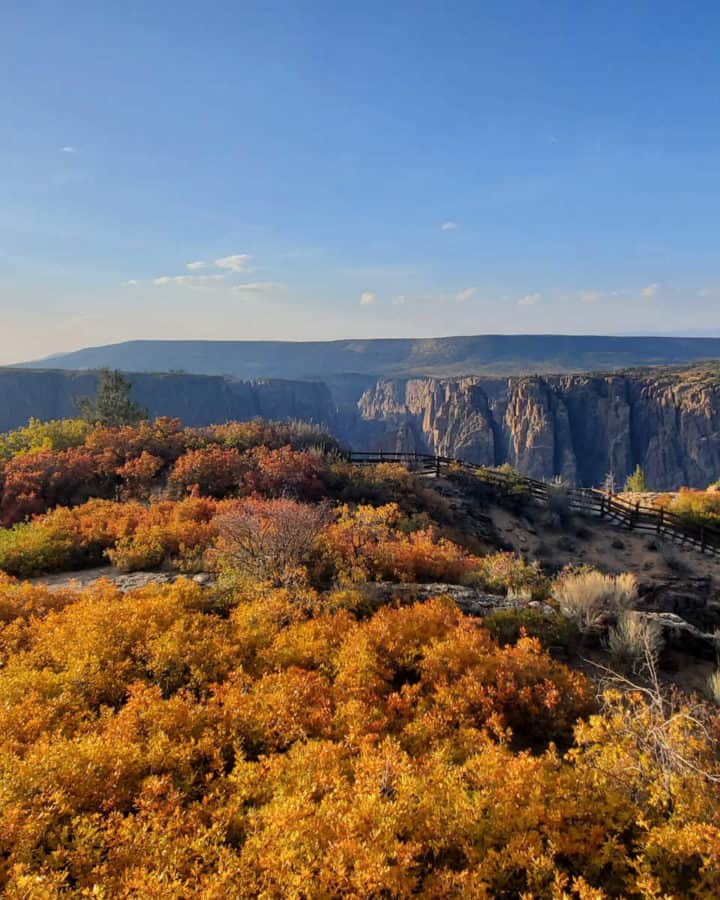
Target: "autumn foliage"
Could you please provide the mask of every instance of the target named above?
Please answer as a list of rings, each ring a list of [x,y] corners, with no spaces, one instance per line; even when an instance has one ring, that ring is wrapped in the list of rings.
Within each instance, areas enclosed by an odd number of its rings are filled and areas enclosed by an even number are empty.
[[[381,896],[715,896],[720,888],[720,797],[708,777],[718,770],[712,735],[681,716],[668,735],[692,765],[669,775],[648,750],[649,712],[641,698],[609,697],[604,712],[596,713],[586,679],[551,659],[531,638],[500,648],[483,628],[442,599],[411,607],[382,609],[367,619],[333,608],[331,596],[277,589],[237,603],[230,613],[214,614],[210,595],[188,581],[121,594],[107,584],[58,594],[0,579],[2,669],[0,675],[1,878],[8,896],[78,895],[224,897]]]
[[[232,423],[204,428],[184,428],[178,420],[161,418],[114,428],[99,426],[92,428],[82,421],[41,423],[33,420],[26,428],[0,436],[0,524],[8,526],[59,505],[74,506],[91,498],[146,497],[154,487],[178,497],[190,492],[221,498],[233,494],[261,493],[275,497],[287,492],[305,499],[315,499],[325,493],[320,473],[326,468],[312,441],[325,448],[334,444],[328,436],[308,426],[259,422]]]
[[[580,639],[570,617],[529,605],[480,618],[465,617],[442,591],[451,582],[567,606],[608,587],[601,577],[578,569],[551,585],[537,567],[508,552],[481,556],[448,537],[449,510],[419,479],[393,465],[356,469],[324,457],[311,443],[318,433],[257,422],[188,430],[167,419],[116,429],[37,423],[1,442],[3,515],[11,527],[0,529],[0,888],[9,898],[370,898],[492,898],[717,897],[720,889],[720,715],[692,699],[660,700],[639,692],[609,692],[599,699],[589,680],[542,649]],[[107,563],[122,569],[210,570],[217,579],[204,587],[186,577],[124,593],[108,581],[56,589],[11,578]],[[373,605],[377,581],[439,583],[426,603]]]

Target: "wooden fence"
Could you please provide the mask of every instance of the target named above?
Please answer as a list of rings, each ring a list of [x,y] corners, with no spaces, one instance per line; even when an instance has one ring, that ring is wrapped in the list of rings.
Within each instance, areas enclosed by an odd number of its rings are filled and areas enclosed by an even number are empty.
[[[667,538],[683,547],[688,547],[720,556],[720,528],[716,526],[699,524],[663,508],[646,506],[597,489],[579,488],[532,479],[515,472],[482,466],[452,457],[417,453],[398,453],[379,451],[351,451],[347,459],[354,464],[400,463],[415,471],[439,476],[442,472],[454,469],[468,472],[505,494],[530,497],[542,504],[565,503],[571,510],[588,515],[593,515],[628,529]]]

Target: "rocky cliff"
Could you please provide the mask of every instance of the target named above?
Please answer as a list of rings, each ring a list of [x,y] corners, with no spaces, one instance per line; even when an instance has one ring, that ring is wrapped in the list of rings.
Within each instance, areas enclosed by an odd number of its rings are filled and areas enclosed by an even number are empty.
[[[610,471],[620,485],[637,464],[643,465],[650,486],[665,491],[682,485],[703,487],[720,476],[720,371],[688,371],[496,379],[470,378],[447,380],[430,379],[384,380],[364,392],[358,403],[358,420],[346,430],[351,441],[364,447],[429,452],[461,457],[487,466],[508,463],[534,478],[560,477],[579,485],[600,485]]]
[[[580,485],[600,485],[611,471],[620,486],[638,463],[642,465],[653,490],[672,490],[682,485],[704,487],[720,477],[720,364],[689,369],[637,370],[617,374],[510,377],[375,379],[364,376],[346,376],[325,382],[280,380],[242,381],[231,377],[178,374],[132,374],[133,396],[153,415],[177,416],[190,425],[255,418],[299,419],[322,424],[353,448],[435,452],[489,465],[508,463],[533,477],[548,479],[556,475]],[[96,374],[87,372],[0,369],[0,431],[25,424],[30,416],[46,419],[76,415],[74,398],[95,393]]]
[[[232,378],[169,373],[165,374],[131,374],[132,397],[154,417],[159,415],[177,417],[189,425],[203,425],[231,420],[248,420],[257,417],[279,420],[298,419],[323,425],[331,429],[336,428],[335,402],[328,386],[321,382],[278,380],[243,381]],[[77,416],[76,398],[95,394],[98,374],[91,372],[70,372],[51,370],[24,370],[0,368],[0,431],[24,425],[31,416],[43,419]]]

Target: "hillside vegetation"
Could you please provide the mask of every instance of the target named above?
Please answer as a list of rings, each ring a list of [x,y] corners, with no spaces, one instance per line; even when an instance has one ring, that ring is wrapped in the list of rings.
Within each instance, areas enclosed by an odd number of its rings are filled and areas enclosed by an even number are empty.
[[[9,898],[437,897],[713,897],[720,894],[720,713],[701,697],[663,693],[657,676],[659,634],[633,613],[638,587],[633,575],[609,575],[581,566],[553,574],[513,553],[484,548],[456,508],[432,484],[396,465],[353,467],[340,458],[332,441],[315,429],[259,422],[193,429],[162,419],[114,428],[73,421],[38,423],[0,438],[1,477],[0,587],[0,884]],[[126,570],[164,567],[183,574],[176,581],[122,593],[107,581],[55,589],[15,578],[97,564],[105,559]],[[605,640],[622,675],[601,687],[568,663]],[[453,602],[459,586],[501,609],[470,617]],[[401,598],[401,584],[430,590],[424,603]]]

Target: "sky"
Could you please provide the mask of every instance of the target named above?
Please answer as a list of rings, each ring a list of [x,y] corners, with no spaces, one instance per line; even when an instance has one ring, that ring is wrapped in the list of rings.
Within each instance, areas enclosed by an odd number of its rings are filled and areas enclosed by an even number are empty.
[[[122,0],[4,0],[0,14],[0,364],[133,338],[318,339],[496,333],[647,333],[720,334],[720,4],[713,2],[570,1],[375,2]]]

